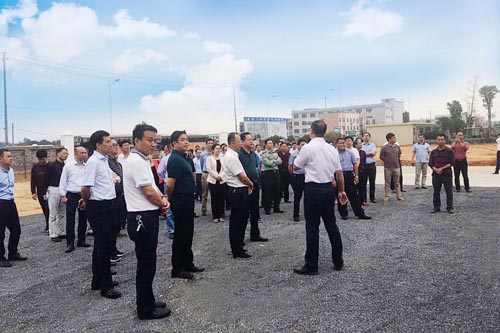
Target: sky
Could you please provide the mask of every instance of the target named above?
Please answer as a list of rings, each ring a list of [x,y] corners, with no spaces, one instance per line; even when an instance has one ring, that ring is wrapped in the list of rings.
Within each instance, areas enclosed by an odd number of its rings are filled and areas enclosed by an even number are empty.
[[[7,102],[9,127],[14,124],[16,142],[26,137],[32,139],[57,139],[65,131],[87,136],[97,129],[112,130],[112,134],[129,134],[136,123],[144,121],[153,125],[164,135],[180,128],[194,134],[207,134],[234,130],[234,107],[239,121],[245,116],[291,117],[291,111],[318,107],[375,103],[384,98],[395,98],[404,101],[412,119],[447,114],[446,103],[458,99],[465,108],[471,84],[477,74],[478,86],[500,84],[500,1],[444,0],[439,1],[367,0],[339,1],[317,0],[232,1],[220,0],[152,0],[140,1],[118,0],[43,1],[29,0],[0,0],[0,52],[6,53]],[[485,111],[478,97],[476,113],[484,116]],[[493,108],[500,120],[500,97]],[[1,121],[0,138],[4,137],[4,117]]]

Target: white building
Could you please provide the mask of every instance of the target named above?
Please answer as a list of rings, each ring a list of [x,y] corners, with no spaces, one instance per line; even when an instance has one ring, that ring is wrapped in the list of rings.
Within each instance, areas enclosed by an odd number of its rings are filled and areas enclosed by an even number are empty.
[[[394,98],[382,99],[380,103],[373,104],[357,105],[328,108],[315,108],[300,110],[292,110],[292,123],[293,135],[297,137],[302,136],[309,133],[311,123],[316,120],[323,119],[328,120],[329,126],[328,131],[335,130],[342,134],[352,133],[354,131],[360,132],[368,125],[395,124],[403,123],[404,102],[395,100]],[[335,114],[339,116],[330,116]]]

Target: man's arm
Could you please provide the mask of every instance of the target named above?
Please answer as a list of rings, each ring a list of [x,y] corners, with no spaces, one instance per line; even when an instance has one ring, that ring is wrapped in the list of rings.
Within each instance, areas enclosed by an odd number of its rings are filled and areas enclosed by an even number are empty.
[[[146,199],[152,203],[153,204],[161,208],[163,205],[162,196],[160,192],[151,185],[141,187],[141,192],[145,195]]]
[[[384,161],[385,159],[385,151],[384,146],[381,150],[379,158],[380,158],[380,160]]]
[[[175,185],[176,179],[172,178],[167,178],[166,183],[167,188],[167,192],[168,198],[172,199],[173,192]]]
[[[32,167],[30,181],[30,185],[32,197],[35,200],[37,200],[36,185],[35,181],[36,175],[36,170],[35,165]]]
[[[253,182],[246,176],[245,172],[244,172],[237,174],[238,179],[243,183],[248,186],[249,191],[249,195],[253,190]]]
[[[86,206],[91,194],[91,192],[90,187],[86,186],[85,186],[81,188],[81,197],[82,197],[81,201],[78,206],[79,209],[84,210],[86,209]]]

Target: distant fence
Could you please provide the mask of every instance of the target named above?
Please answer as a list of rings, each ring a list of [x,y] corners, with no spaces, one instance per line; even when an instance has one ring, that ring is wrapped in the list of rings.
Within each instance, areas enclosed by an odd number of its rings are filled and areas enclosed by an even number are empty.
[[[11,146],[6,148],[13,154],[13,168],[17,178],[26,180],[30,178],[30,175],[33,164],[38,162],[36,155],[37,150],[46,150],[48,154],[49,161],[53,161],[55,158],[55,146]]]

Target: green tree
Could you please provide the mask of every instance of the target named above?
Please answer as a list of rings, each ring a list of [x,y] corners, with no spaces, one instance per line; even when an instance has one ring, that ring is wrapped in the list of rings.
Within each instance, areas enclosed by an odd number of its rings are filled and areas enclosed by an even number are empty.
[[[493,101],[496,96],[496,94],[500,92],[495,85],[491,86],[484,86],[480,88],[479,92],[482,98],[483,104],[483,106],[487,109],[488,115],[488,120],[487,139],[489,140],[491,136],[491,124],[492,112],[491,112],[493,105]]]
[[[287,137],[287,141],[290,142],[291,142],[295,141],[295,137],[292,135],[291,135]]]
[[[333,131],[332,131],[325,133],[324,139],[329,142],[336,142],[337,138],[341,136],[340,134]]]
[[[447,103],[447,107],[450,113],[452,119],[461,119],[461,117],[463,110],[461,105],[459,101],[455,100],[454,99],[451,103]]]
[[[448,133],[448,137],[452,134],[454,134],[459,130],[463,129],[465,126],[465,122],[461,119],[446,117],[441,117],[437,119],[437,124],[442,132],[444,132]]]
[[[269,138],[274,142],[272,143],[276,144],[282,140],[282,138],[278,135],[274,135]]]

